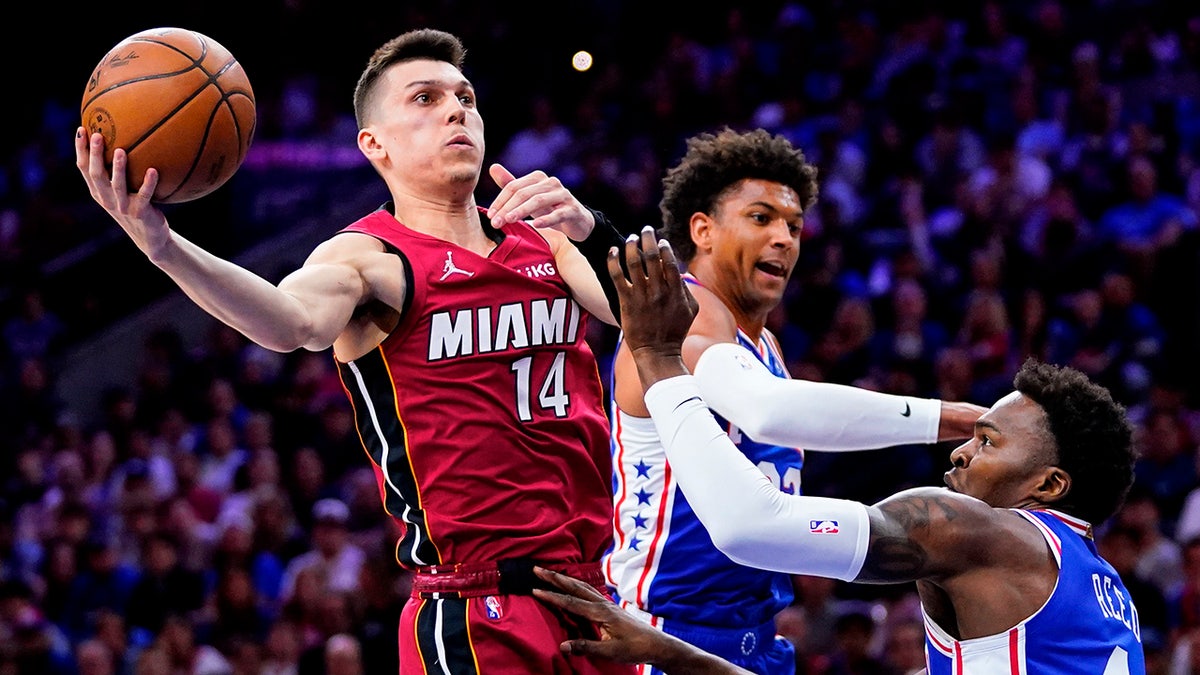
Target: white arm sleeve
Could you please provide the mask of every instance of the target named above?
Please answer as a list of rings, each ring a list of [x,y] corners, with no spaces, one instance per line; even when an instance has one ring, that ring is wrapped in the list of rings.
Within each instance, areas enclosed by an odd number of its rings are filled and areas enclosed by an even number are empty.
[[[941,400],[892,395],[845,385],[777,377],[742,347],[731,342],[709,346],[698,359],[694,372],[702,397],[713,410],[734,424],[756,441],[823,451],[846,451],[875,449],[906,444],[936,443],[940,420]]]
[[[781,492],[729,439],[700,397],[694,378],[686,375],[660,381],[649,388],[644,397],[678,484],[718,549],[734,561],[751,567],[789,573],[853,580],[862,567],[868,545],[869,525],[866,506],[854,501],[791,495]]]

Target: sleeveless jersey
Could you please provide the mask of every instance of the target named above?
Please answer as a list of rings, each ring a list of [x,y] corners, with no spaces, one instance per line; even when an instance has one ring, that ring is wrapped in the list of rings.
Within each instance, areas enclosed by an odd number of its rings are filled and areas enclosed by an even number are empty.
[[[652,615],[654,623],[669,631],[672,620],[694,625],[736,628],[757,626],[773,620],[775,614],[791,602],[794,596],[790,575],[740,566],[718,550],[691,508],[672,475],[652,419],[627,416],[610,397],[612,421],[613,485],[613,544],[604,561],[605,576],[621,605]],[[756,443],[714,412],[715,417],[741,451],[786,493],[799,494],[803,453],[800,449]],[[737,342],[757,357],[778,377],[790,377],[775,342],[765,333],[756,344],[739,329]],[[698,283],[689,275],[684,276],[689,283]]]
[[[1046,603],[1036,613],[1004,633],[961,641],[952,638],[926,614],[926,657],[929,675],[1077,675],[1083,673],[1098,675],[1145,675],[1145,666],[1137,611],[1117,572],[1098,554],[1095,542],[1088,536],[1089,524],[1053,510],[1023,511],[1016,511],[1038,526],[1053,552],[1060,569],[1058,582]]]
[[[503,227],[503,241],[486,257],[401,225],[388,210],[380,209],[341,230],[374,235],[405,262],[408,290],[399,323],[376,349],[353,361],[337,365],[352,406],[361,440],[374,468],[385,510],[404,526],[396,551],[398,562],[407,567],[496,560],[518,557],[564,562],[599,561],[611,539],[611,460],[601,378],[592,351],[585,340],[587,317],[558,272],[550,246],[539,232],[523,222]]]

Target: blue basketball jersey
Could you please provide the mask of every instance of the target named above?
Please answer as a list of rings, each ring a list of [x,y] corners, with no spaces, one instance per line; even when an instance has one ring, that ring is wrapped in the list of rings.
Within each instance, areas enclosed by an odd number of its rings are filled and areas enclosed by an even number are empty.
[[[717,549],[674,480],[652,420],[626,415],[610,398],[614,476],[614,541],[603,563],[607,578],[621,604],[644,614],[648,620],[670,632],[672,623],[719,628],[756,629],[773,622],[775,614],[792,602],[793,593],[790,575],[745,567],[734,562]],[[799,495],[803,450],[754,442],[725,419],[715,416],[737,447],[786,493]],[[737,342],[761,361],[779,378],[790,377],[775,342],[766,334],[755,342],[739,329]]]
[[[926,615],[926,658],[930,675],[1145,675],[1145,666],[1137,611],[1117,572],[1098,554],[1088,523],[1053,510],[1016,511],[1039,527],[1053,551],[1060,569],[1058,582],[1046,604],[1034,614],[1004,633],[961,641],[952,638]]]

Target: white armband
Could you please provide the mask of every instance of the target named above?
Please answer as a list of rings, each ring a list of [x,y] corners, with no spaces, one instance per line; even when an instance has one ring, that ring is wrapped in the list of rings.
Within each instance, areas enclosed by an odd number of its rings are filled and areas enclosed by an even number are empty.
[[[936,442],[940,420],[941,400],[900,396],[844,385],[777,377],[743,347],[733,343],[721,343],[709,347],[703,352],[693,370],[703,398],[712,409],[738,427],[755,441],[822,451],[843,451],[875,449],[907,444],[927,444]]]
[[[862,566],[868,546],[869,524],[866,506],[846,500],[785,494],[736,447],[717,423],[702,398],[693,376],[684,375],[659,381],[646,390],[645,401],[679,486],[718,549],[734,561],[747,566],[788,573],[854,580]]]

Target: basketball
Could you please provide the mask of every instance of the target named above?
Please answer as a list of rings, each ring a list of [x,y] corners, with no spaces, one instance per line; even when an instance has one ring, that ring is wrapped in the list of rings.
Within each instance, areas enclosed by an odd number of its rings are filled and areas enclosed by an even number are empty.
[[[106,162],[111,170],[114,148],[123,148],[128,156],[126,175],[131,192],[141,188],[146,169],[154,167],[160,176],[152,201],[164,204],[186,202],[208,195],[228,181],[244,161],[256,127],[256,104],[251,85],[241,65],[227,49],[211,38],[192,30],[165,27],[143,31],[118,42],[98,63],[88,81],[82,101],[82,123],[87,132],[104,134]]]

